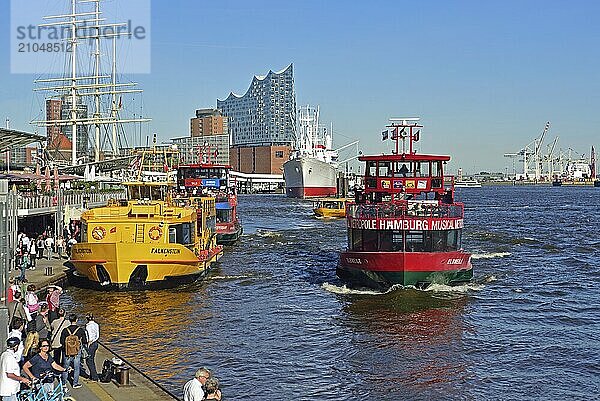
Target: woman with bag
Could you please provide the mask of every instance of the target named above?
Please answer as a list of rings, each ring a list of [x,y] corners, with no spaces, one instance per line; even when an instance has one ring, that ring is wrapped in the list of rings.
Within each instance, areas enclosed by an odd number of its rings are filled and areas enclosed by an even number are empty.
[[[31,316],[33,320],[38,311],[39,307],[39,300],[36,293],[36,287],[33,283],[27,286],[27,290],[25,298],[26,306]]]

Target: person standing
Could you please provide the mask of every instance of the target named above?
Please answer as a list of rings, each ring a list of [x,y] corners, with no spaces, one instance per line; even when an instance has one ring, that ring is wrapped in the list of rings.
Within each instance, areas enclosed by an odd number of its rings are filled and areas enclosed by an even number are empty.
[[[42,304],[39,309],[39,313],[35,316],[35,329],[38,335],[40,340],[43,339],[48,339],[51,327],[48,317],[48,308],[47,304]]]
[[[13,323],[12,322],[15,317],[19,317],[25,321],[29,320],[23,304],[21,301],[21,292],[15,292],[13,299],[8,305],[9,318],[9,322]]]
[[[49,321],[52,322],[58,317],[58,310],[60,306],[60,296],[62,293],[62,288],[56,285],[49,285],[48,288],[48,293],[46,299],[48,305],[49,313]]]
[[[54,245],[54,241],[52,237],[53,236],[49,236],[45,239],[44,243],[47,255],[47,260],[50,260],[52,256],[52,250]]]
[[[12,323],[10,327],[11,330],[8,335],[8,338],[14,337],[20,339],[19,345],[16,351],[16,357],[18,362],[22,361],[24,351],[23,336],[25,322],[19,318],[15,318]]]
[[[45,242],[43,236],[39,236],[36,243],[37,253],[38,251],[37,258],[39,260],[41,260],[43,257],[44,250],[45,246]]]
[[[87,343],[87,338],[86,331],[77,325],[77,315],[71,314],[69,317],[70,325],[64,329],[61,335],[61,344],[64,349],[65,360],[63,366],[67,369],[72,366],[74,370],[73,382],[72,385],[74,389],[82,387],[79,380],[81,369],[81,364],[82,346]],[[66,371],[63,375],[63,380],[66,384],[68,378]]]
[[[35,270],[36,266],[37,250],[36,245],[36,241],[32,239],[30,245],[29,249],[30,267],[31,270]]]
[[[39,300],[36,293],[37,287],[33,284],[27,285],[27,291],[25,297],[25,302],[29,312],[34,319],[38,311],[39,307]]]
[[[63,236],[59,236],[56,243],[56,247],[59,260],[60,259],[62,259],[62,255],[65,248],[65,241]]]
[[[27,376],[33,379],[40,379],[43,374],[55,370],[66,374],[66,369],[56,363],[49,353],[50,345],[50,341],[46,339],[42,339],[39,343],[39,352],[23,365],[23,370]],[[47,393],[52,392],[54,387],[53,383],[55,378],[43,378],[42,381]]]
[[[66,318],[66,312],[64,308],[59,308],[58,313],[58,318],[54,320],[51,324],[52,335],[51,336],[51,346],[53,350],[53,357],[55,361],[61,365],[63,364],[63,357],[64,349],[61,343],[61,337],[63,330],[70,324]]]
[[[20,370],[16,354],[18,348],[21,341],[15,337],[10,337],[7,341],[7,350],[3,352],[0,358],[0,396],[2,397],[2,401],[18,401],[17,394],[20,388],[20,382],[30,386],[31,382],[27,377],[20,376]]]
[[[184,386],[184,401],[201,401],[204,399],[205,393],[203,389],[203,386],[211,375],[209,370],[205,368],[201,368],[196,371],[194,378],[188,381]]]
[[[85,327],[87,338],[87,342],[88,356],[86,360],[87,365],[89,370],[90,379],[93,381],[99,381],[99,379],[95,362],[95,356],[98,348],[99,330],[99,325],[95,321],[92,313],[87,313],[86,318],[87,322]]]
[[[12,275],[9,279],[9,285],[7,297],[7,302],[9,303],[13,301],[14,299],[14,294],[19,291],[19,286],[15,283],[15,279]]]

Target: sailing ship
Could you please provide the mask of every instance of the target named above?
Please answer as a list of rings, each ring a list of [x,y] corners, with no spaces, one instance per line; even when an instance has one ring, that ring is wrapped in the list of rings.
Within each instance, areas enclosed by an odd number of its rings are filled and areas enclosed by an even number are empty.
[[[336,151],[332,149],[332,132],[319,124],[319,107],[304,106],[298,112],[298,125],[299,139],[296,144],[296,149],[292,154],[289,160],[283,164],[284,177],[287,196],[297,198],[318,197],[335,196],[337,192],[337,163],[338,155]]]
[[[450,156],[419,154],[412,147],[419,139],[422,126],[417,118],[393,119],[390,126],[396,149],[395,153],[372,156],[362,156],[358,159],[366,163],[364,191],[356,191],[355,200],[347,205],[348,247],[340,255],[337,273],[342,279],[365,286],[386,289],[394,285],[411,286],[424,289],[434,283],[443,284],[456,284],[469,281],[473,276],[470,254],[462,249],[462,234],[464,214],[464,204],[454,200],[454,177],[444,175],[444,165],[450,160]],[[401,141],[403,149],[398,149]]]
[[[75,285],[98,289],[129,290],[167,288],[196,281],[206,275],[211,265],[219,260],[223,253],[223,247],[216,244],[216,202],[214,197],[206,196],[183,198],[174,198],[175,186],[173,165],[177,163],[177,152],[169,147],[155,147],[138,152],[133,170],[137,172],[133,180],[124,183],[127,189],[128,199],[110,201],[107,206],[88,210],[81,215],[81,242],[73,245],[69,265],[74,269],[69,272],[69,279]]]

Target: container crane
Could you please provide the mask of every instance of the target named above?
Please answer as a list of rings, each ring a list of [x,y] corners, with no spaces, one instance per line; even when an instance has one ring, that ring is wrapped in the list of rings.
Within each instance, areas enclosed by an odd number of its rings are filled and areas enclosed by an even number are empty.
[[[541,150],[544,138],[550,126],[550,122],[547,122],[541,135],[528,144],[526,146],[516,153],[508,153],[504,155],[504,157],[515,158],[522,156],[523,168],[523,178],[528,179],[529,177],[529,166],[533,161],[535,172],[535,177],[536,181],[540,181],[543,159],[540,150]]]
[[[555,160],[553,156],[554,151],[559,138],[557,135],[552,143],[547,145],[547,147],[548,151],[546,155],[544,155],[544,159],[548,164],[548,179],[551,179],[554,175],[554,162]]]

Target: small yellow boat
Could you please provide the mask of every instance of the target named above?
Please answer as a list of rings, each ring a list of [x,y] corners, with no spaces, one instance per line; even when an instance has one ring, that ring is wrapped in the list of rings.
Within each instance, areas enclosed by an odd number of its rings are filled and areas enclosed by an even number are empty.
[[[111,200],[107,206],[88,210],[81,215],[81,242],[73,245],[70,263],[74,269],[70,273],[69,278],[75,285],[100,289],[143,289],[166,288],[192,282],[204,276],[212,264],[223,255],[223,247],[216,244],[216,210],[214,197],[203,197],[179,199],[172,198],[175,183],[167,180],[157,182],[137,181],[124,183],[128,193],[128,200]]]
[[[346,217],[346,203],[350,200],[346,198],[321,198],[313,201],[313,211],[316,217],[325,218],[342,218]]]

